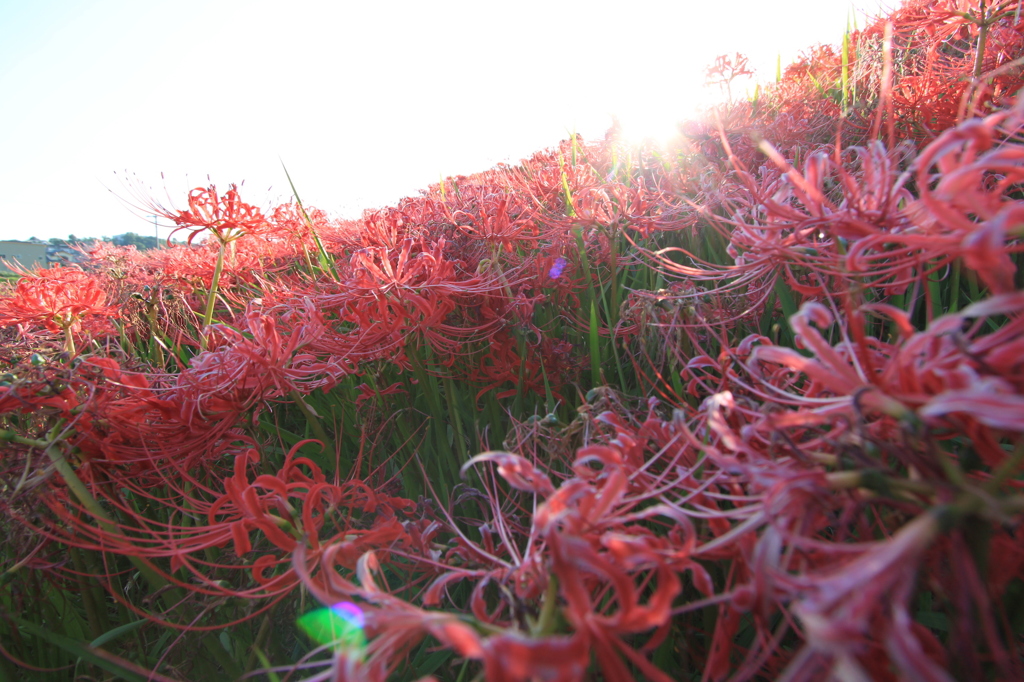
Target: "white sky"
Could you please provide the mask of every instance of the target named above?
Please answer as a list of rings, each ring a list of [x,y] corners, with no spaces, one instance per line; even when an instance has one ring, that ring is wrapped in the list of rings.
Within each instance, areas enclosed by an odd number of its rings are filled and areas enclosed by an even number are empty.
[[[578,131],[591,140],[602,137],[615,113],[629,126],[657,132],[686,117],[694,103],[712,94],[702,88],[705,67],[719,54],[746,53],[762,79],[774,79],[777,54],[786,64],[815,43],[839,43],[852,11],[863,28],[864,13],[899,0],[623,0],[619,2],[550,0],[395,1],[367,0],[0,0],[0,239],[110,236],[130,231],[153,235],[153,227],[110,192],[127,197],[121,177],[135,175],[167,204],[164,187],[180,207],[190,186],[246,181],[242,199],[265,207],[288,200],[290,193],[279,159],[286,163],[303,201],[342,217],[358,217],[362,209],[392,204],[445,176],[482,171],[501,161],[515,162]]]

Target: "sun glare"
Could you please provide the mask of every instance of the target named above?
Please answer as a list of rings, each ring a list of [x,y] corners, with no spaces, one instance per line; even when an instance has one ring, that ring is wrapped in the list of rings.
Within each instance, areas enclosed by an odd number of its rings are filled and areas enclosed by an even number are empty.
[[[679,135],[679,124],[695,115],[698,110],[712,104],[721,99],[720,95],[713,89],[705,87],[699,82],[679,82],[673,91],[659,94],[655,97],[639,100],[630,106],[621,109],[614,115],[619,124],[621,139],[632,144],[653,144],[657,146],[664,146]]]
[[[665,112],[649,111],[622,115],[618,117],[621,139],[631,144],[652,143],[662,147],[678,134],[676,117]]]

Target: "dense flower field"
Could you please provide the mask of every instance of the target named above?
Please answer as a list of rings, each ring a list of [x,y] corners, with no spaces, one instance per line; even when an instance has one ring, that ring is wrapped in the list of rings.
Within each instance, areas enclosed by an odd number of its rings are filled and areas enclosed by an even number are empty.
[[[175,207],[138,194],[138,207],[173,222],[190,243],[150,251],[96,244],[87,267],[26,272],[0,294],[0,679],[222,680],[245,676],[276,680],[758,680],[1023,679],[1024,673],[1024,277],[1019,268],[1024,242],[1024,23],[1015,0],[910,0],[901,9],[788,67],[777,83],[685,123],[671,146],[628,145],[613,127],[602,142],[574,138],[524,161],[445,181],[357,221],[340,221],[299,201],[267,209],[248,203],[237,187],[197,187]],[[745,69],[740,55],[719,59],[707,75],[727,87]]]

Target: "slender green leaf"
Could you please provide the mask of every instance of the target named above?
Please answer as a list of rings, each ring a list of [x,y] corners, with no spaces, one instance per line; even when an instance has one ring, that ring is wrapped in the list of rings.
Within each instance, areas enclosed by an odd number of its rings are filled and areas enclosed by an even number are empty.
[[[94,647],[87,643],[58,634],[29,621],[16,619],[20,628],[58,647],[73,656],[103,669],[128,682],[174,682],[169,678],[153,671],[148,671],[134,663],[113,654],[100,648]]]
[[[148,622],[146,619],[139,619],[132,622],[121,625],[114,628],[99,636],[88,644],[92,647],[100,647],[125,635],[134,631]]]

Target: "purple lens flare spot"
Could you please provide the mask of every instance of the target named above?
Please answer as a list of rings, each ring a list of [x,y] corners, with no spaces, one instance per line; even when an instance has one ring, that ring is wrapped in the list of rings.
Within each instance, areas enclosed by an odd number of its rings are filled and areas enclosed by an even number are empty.
[[[555,261],[548,274],[550,279],[558,279],[562,274],[567,263],[566,259],[562,257],[558,257]]]
[[[351,602],[341,602],[332,606],[331,610],[336,614],[344,619],[349,623],[361,629],[365,626],[365,617],[361,609]]]

